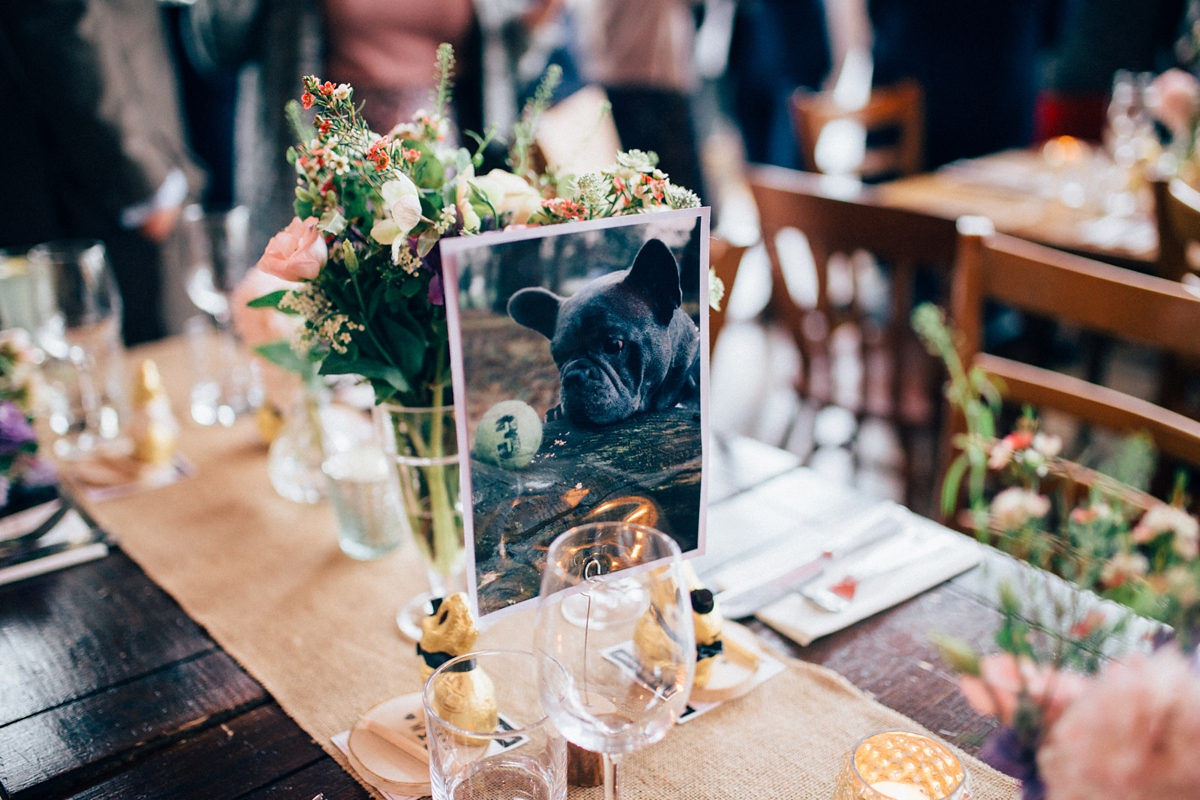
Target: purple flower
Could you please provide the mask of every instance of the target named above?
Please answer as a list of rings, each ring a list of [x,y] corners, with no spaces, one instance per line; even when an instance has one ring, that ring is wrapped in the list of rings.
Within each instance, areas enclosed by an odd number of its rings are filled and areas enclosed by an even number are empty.
[[[2,401],[0,405],[0,456],[8,456],[13,455],[25,449],[36,442],[36,433],[21,409],[13,401]]]
[[[14,467],[14,474],[19,475],[20,482],[25,486],[32,488],[39,488],[53,485],[58,482],[58,471],[53,463],[34,454],[23,454],[17,458]]]
[[[445,301],[442,276],[440,272],[431,277],[428,289],[428,299],[431,304],[437,306],[443,306]]]
[[[978,754],[979,758],[1000,772],[1022,781],[1022,800],[1043,800],[1045,789],[1038,769],[1036,748],[1022,744],[1014,728],[1010,726],[1003,726],[993,731]]]

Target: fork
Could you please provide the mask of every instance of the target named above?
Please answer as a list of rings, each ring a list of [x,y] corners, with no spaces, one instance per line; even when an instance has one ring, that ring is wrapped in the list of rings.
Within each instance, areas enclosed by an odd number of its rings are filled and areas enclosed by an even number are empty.
[[[915,562],[923,560],[948,547],[952,544],[940,535],[934,535],[896,560],[878,558],[888,553],[876,554],[869,563],[862,565],[859,569],[851,571],[837,582],[827,587],[801,587],[800,594],[817,607],[830,613],[840,613],[846,610],[853,602],[858,586],[865,580],[889,574],[904,568]]]

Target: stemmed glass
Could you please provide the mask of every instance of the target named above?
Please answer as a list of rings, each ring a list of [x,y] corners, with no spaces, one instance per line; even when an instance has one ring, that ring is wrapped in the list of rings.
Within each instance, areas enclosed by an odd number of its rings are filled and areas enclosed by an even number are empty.
[[[661,741],[685,709],[694,676],[696,654],[690,602],[682,572],[680,548],[671,538],[656,530],[628,522],[602,522],[575,527],[556,538],[548,552],[538,605],[535,640],[539,690],[544,708],[562,735],[577,747],[603,755],[605,800],[617,798],[616,764],[620,756]],[[575,604],[573,598],[602,592],[610,597],[617,584],[648,599],[645,613],[625,619],[608,619],[602,628],[574,622],[564,611],[564,603]]]
[[[191,413],[194,420],[203,425],[231,425],[236,415],[256,405],[261,399],[254,396],[256,389],[249,364],[240,354],[232,330],[232,312],[229,295],[249,269],[249,211],[240,205],[226,212],[205,212],[196,204],[184,210],[182,227],[185,234],[188,264],[187,293],[193,304],[210,317],[216,328],[214,353],[209,353],[209,325],[203,322],[204,317],[195,318],[199,326],[189,320],[188,334],[193,341],[193,354],[197,375],[191,396]]]
[[[32,283],[33,315],[38,343],[54,361],[47,368],[51,390],[50,428],[60,437],[54,449],[61,458],[81,457],[119,440],[121,415],[125,412],[124,346],[121,333],[122,303],[103,243],[89,239],[44,243],[31,249],[27,255]]]

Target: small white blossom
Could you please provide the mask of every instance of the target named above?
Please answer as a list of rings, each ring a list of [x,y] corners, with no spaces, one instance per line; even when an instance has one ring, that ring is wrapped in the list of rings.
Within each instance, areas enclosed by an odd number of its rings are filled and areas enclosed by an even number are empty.
[[[1050,511],[1050,503],[1049,499],[1030,490],[1018,487],[1012,487],[1002,491],[993,498],[991,506],[991,521],[994,526],[1003,531],[1012,531],[1019,530],[1032,520],[1044,517]]]
[[[351,88],[348,84],[340,83],[334,90],[332,96],[335,101],[343,102],[349,99],[351,92]]]
[[[1061,437],[1054,435],[1049,435],[1042,433],[1037,433],[1033,438],[1032,447],[1046,458],[1053,458],[1059,455],[1062,449],[1063,443]]]
[[[1200,555],[1200,522],[1180,508],[1164,504],[1155,506],[1145,513],[1133,531],[1134,540],[1139,543],[1147,543],[1166,533],[1174,532],[1172,544],[1177,554],[1190,561]]]

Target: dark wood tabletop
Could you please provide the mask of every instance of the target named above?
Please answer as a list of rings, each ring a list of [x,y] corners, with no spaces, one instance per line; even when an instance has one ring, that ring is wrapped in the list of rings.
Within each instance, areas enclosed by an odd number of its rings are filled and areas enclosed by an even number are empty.
[[[7,798],[158,798],[210,800],[297,798],[364,798],[370,795],[308,736],[246,672],[118,547],[107,558],[0,588],[0,796]],[[954,679],[927,638],[932,629],[950,630],[980,646],[987,644],[999,615],[985,599],[977,569],[901,605],[803,648],[755,621],[749,624],[771,644],[787,654],[831,667],[880,700],[973,754],[994,723],[975,714],[957,692]],[[760,462],[740,473],[761,481],[772,471]]]

